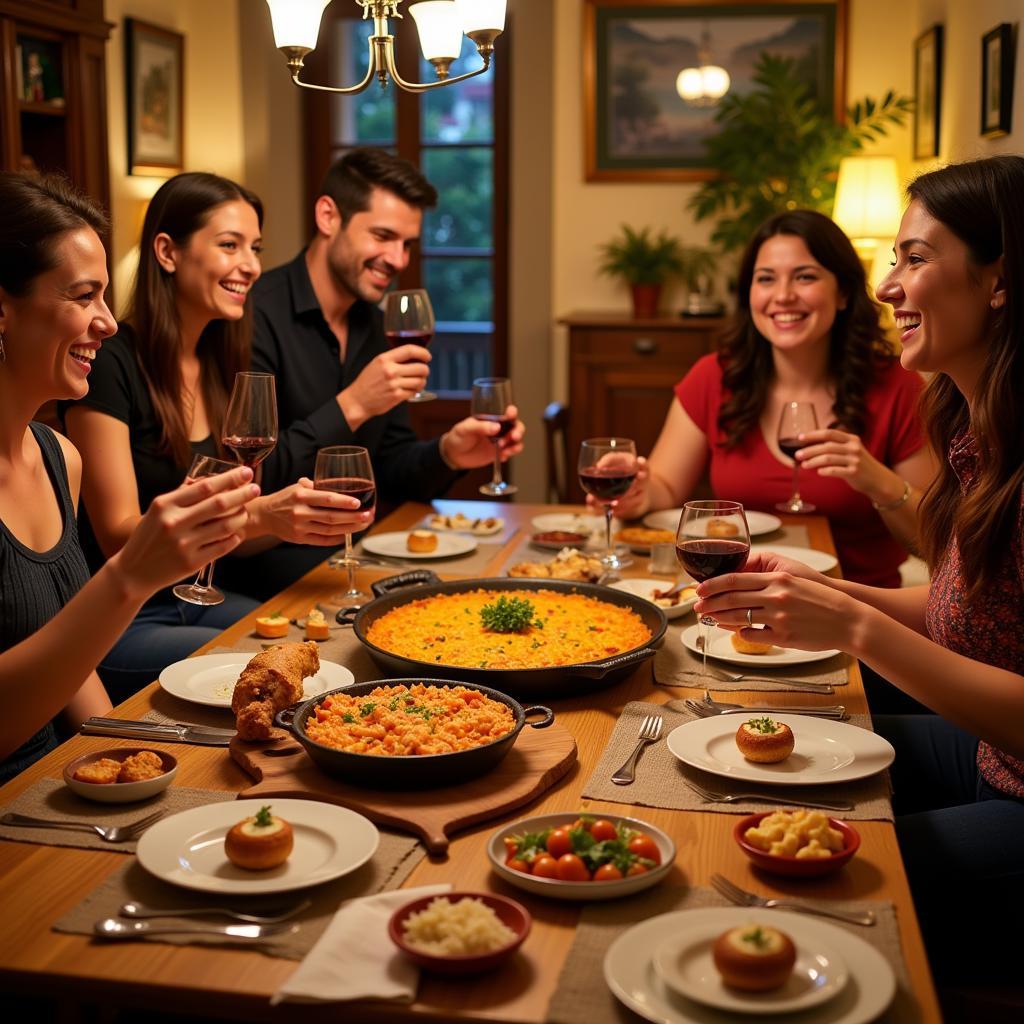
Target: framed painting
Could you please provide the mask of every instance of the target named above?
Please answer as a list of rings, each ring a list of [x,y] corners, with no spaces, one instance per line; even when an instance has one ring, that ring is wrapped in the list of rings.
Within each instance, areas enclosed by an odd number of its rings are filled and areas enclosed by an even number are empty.
[[[914,78],[915,87],[914,96],[915,103],[913,141],[913,159],[929,159],[939,156],[943,46],[943,26],[937,25],[918,36],[915,43]]]
[[[1012,118],[1012,97],[1014,77],[1013,26],[1004,22],[984,35],[982,39],[981,124],[981,135],[992,138],[1010,133]]]
[[[723,0],[584,0],[584,82],[586,178],[592,181],[699,181],[716,177],[704,153],[704,140],[714,134],[717,99],[693,93],[686,83],[707,66],[725,70],[730,91],[741,94],[752,89],[754,68],[762,53],[795,60],[821,106],[841,117],[845,114],[845,44],[847,0],[778,2],[756,0],[734,3]]]
[[[128,17],[125,21],[125,30],[128,166],[130,174],[165,174],[182,170],[184,163],[183,128],[183,83],[184,35]]]

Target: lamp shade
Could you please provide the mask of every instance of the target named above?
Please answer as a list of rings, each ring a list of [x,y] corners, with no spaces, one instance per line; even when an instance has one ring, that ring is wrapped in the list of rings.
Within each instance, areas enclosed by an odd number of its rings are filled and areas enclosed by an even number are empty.
[[[278,48],[295,47],[311,50],[316,47],[322,13],[331,0],[266,0],[271,14],[275,43]]]
[[[503,31],[505,23],[506,11],[506,0],[454,0],[461,20],[462,29],[467,33],[477,31]]]
[[[458,9],[452,0],[426,0],[411,6],[409,10],[415,21],[424,58],[428,60],[442,59],[453,60],[458,58],[461,52],[463,29]]]
[[[893,238],[898,232],[901,212],[900,193],[895,159],[888,157],[849,157],[841,159],[833,215],[833,219],[858,247],[866,250],[877,246],[881,241]]]

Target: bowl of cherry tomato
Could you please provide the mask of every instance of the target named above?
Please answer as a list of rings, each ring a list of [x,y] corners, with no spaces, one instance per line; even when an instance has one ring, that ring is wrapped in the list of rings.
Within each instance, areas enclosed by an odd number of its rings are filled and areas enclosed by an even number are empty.
[[[579,901],[604,900],[621,897],[652,887],[664,879],[673,867],[676,851],[674,841],[662,831],[638,819],[596,814],[556,813],[525,818],[505,826],[493,833],[487,844],[487,853],[494,871],[511,884],[528,892],[560,899]]]

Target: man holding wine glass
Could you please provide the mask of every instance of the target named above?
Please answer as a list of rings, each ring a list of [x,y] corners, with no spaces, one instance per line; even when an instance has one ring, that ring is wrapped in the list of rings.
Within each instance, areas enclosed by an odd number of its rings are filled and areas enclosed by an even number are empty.
[[[256,285],[252,369],[275,374],[281,428],[276,450],[264,465],[263,487],[270,489],[314,472],[317,451],[335,445],[358,445],[369,451],[381,500],[429,500],[444,493],[461,471],[491,464],[498,423],[468,416],[438,438],[421,442],[412,428],[407,402],[424,399],[431,355],[427,346],[435,326],[425,290],[393,293],[384,314],[377,307],[409,261],[411,249],[420,239],[424,211],[437,203],[437,191],[410,162],[379,149],[359,148],[350,151],[329,168],[314,206],[315,233],[308,247],[291,262],[266,273]],[[322,560],[322,552],[289,547],[261,558],[268,593],[276,591]],[[524,429],[512,404],[503,411],[515,424],[504,440],[499,458],[504,461],[521,450]]]

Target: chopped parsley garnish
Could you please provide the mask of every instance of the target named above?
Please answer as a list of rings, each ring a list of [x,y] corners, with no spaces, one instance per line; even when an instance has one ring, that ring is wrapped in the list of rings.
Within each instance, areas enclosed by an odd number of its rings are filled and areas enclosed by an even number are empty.
[[[764,948],[768,943],[768,938],[760,926],[756,926],[751,931],[743,933],[741,937],[744,942],[747,942],[759,948]]]
[[[344,713],[342,717],[344,722],[350,724],[354,723],[356,721],[355,717],[350,713]]]
[[[372,714],[377,705],[376,702],[371,702],[364,703],[360,708],[360,715],[365,718]]]
[[[746,723],[750,730],[763,734],[773,734],[779,730],[776,724],[768,715],[763,717],[751,719]]]
[[[504,633],[523,632],[530,627],[543,629],[543,622],[535,616],[533,604],[529,600],[517,598],[508,598],[501,596],[494,602],[486,604],[481,608],[480,614],[483,627],[493,632]]]
[[[268,827],[272,825],[271,805],[266,805],[261,808],[254,817],[254,822],[257,827]]]

